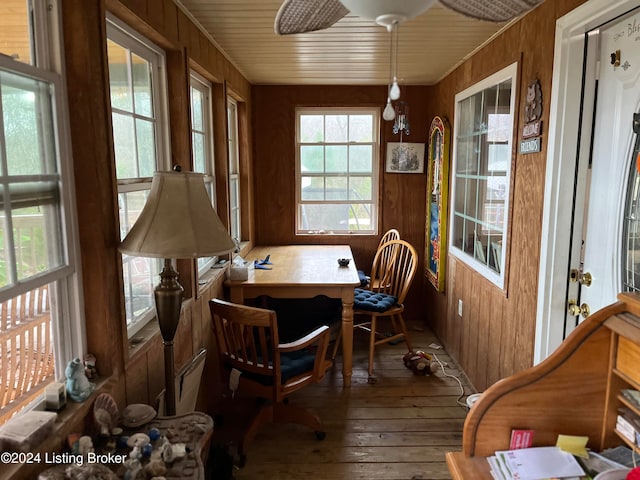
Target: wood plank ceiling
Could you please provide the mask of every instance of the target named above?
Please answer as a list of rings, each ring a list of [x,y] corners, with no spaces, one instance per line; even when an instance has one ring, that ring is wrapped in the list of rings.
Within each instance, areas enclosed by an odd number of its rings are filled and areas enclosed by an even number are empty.
[[[344,18],[327,30],[297,35],[279,36],[274,33],[274,20],[282,0],[174,0],[207,34],[252,84],[304,84],[383,85],[389,83],[390,69],[390,35],[386,29],[369,20],[350,15]],[[423,15],[401,24],[398,36],[398,62],[397,75],[401,84],[426,85],[434,84],[505,26],[464,17],[436,3]],[[0,17],[0,51],[28,62],[30,58],[24,0],[4,0]]]
[[[282,0],[175,0],[201,27],[252,84],[381,85],[389,83],[390,50],[390,33],[373,21],[349,15],[326,30],[302,34],[279,36],[274,33],[274,19]],[[437,4],[420,16],[400,25],[398,38],[398,78],[401,84],[424,85],[434,84],[505,26],[468,18]]]

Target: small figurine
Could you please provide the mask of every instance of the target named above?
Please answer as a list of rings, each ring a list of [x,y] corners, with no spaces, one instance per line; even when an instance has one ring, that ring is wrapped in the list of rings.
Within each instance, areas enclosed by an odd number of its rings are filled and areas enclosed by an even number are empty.
[[[77,357],[70,361],[65,370],[66,382],[66,388],[71,399],[77,402],[81,402],[87,399],[95,389],[95,385],[88,380],[85,373],[83,362]]]
[[[96,358],[93,354],[87,353],[84,357],[84,366],[85,374],[88,379],[93,379],[97,378],[98,374],[96,366]]]
[[[83,435],[78,440],[78,453],[84,457],[89,453],[94,452],[94,448],[91,436]]]

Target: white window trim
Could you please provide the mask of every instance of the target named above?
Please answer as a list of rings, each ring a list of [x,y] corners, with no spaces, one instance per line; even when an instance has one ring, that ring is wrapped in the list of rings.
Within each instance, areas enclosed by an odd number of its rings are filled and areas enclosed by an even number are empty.
[[[190,73],[190,91],[192,87],[197,90],[202,94],[204,99],[203,118],[203,124],[205,156],[205,172],[199,172],[205,174],[205,183],[212,183],[213,189],[212,206],[217,212],[216,197],[216,186],[214,136],[213,128],[212,95],[212,83],[199,74],[192,70]],[[218,255],[211,257],[207,257],[208,262],[201,264],[198,258],[198,276],[200,277],[208,271],[218,260]],[[192,118],[190,118],[190,129],[193,137],[193,131]],[[193,170],[197,172],[194,161]],[[192,103],[190,95],[190,104]]]
[[[153,91],[154,107],[157,111],[156,116],[157,121],[156,144],[158,156],[157,170],[171,170],[170,133],[170,128],[168,118],[168,97],[166,55],[163,49],[111,14],[107,12],[107,38],[122,44],[143,58],[150,54],[158,59],[155,65],[157,71],[154,78],[157,82]],[[151,177],[146,180],[151,185]],[[138,45],[131,43],[132,38]],[[126,179],[118,183],[127,183]]]
[[[137,55],[149,61],[155,70],[153,74],[153,104],[155,111],[155,123],[156,133],[155,138],[157,155],[156,162],[156,171],[171,170],[171,158],[169,141],[170,135],[168,117],[168,110],[166,62],[166,55],[163,49],[108,12],[106,14],[107,38],[127,48]],[[117,180],[118,194],[128,192],[143,190],[150,190],[152,177],[140,177],[138,178]],[[128,338],[131,338],[156,317],[155,308],[150,309],[132,325],[127,326]]]
[[[229,207],[231,220],[230,229],[234,224],[233,218],[237,227],[237,232],[230,231],[232,237],[240,243],[242,240],[242,229],[241,220],[242,216],[241,201],[240,167],[239,144],[238,105],[236,101],[229,96],[227,99],[227,110],[233,112],[233,124],[228,124],[229,160],[229,184],[233,183],[232,180],[235,180],[236,186],[236,199],[231,199],[231,188],[229,194],[230,203]],[[232,206],[235,200],[236,207]],[[229,112],[226,116],[229,117]]]
[[[48,273],[19,283],[0,292],[0,301],[4,301],[44,284],[55,282],[59,290],[57,294],[58,304],[51,303],[52,314],[56,310],[53,332],[54,356],[56,378],[61,381],[64,377],[64,369],[69,359],[86,354],[86,326],[84,314],[84,301],[82,291],[82,276],[79,268],[80,260],[80,249],[70,131],[66,81],[63,66],[63,46],[61,32],[60,0],[51,0],[47,2],[32,2],[37,67],[0,55],[0,66],[16,73],[49,82],[53,85],[54,148],[58,161],[62,238],[66,256],[62,266]],[[40,400],[36,400],[25,408],[29,409]]]
[[[377,235],[380,221],[379,216],[380,209],[379,188],[379,180],[381,173],[380,146],[380,109],[375,107],[368,108],[356,107],[302,107],[296,109],[295,185],[296,204],[295,221],[295,234],[300,236],[317,235],[359,235]],[[299,228],[300,205],[302,204],[301,179],[302,174],[300,163],[300,116],[305,114],[318,115],[334,115],[339,114],[356,115],[361,114],[372,115],[373,119],[372,127],[374,136],[372,142],[372,171],[371,176],[372,186],[371,201],[372,211],[371,216],[373,224],[369,230],[351,231],[343,231],[335,233],[327,232],[323,233],[315,232]],[[343,205],[344,201],[334,202]]]
[[[504,289],[506,255],[509,230],[511,182],[511,173],[513,150],[514,146],[513,133],[517,113],[515,107],[517,92],[517,82],[518,64],[516,62],[487,77],[455,95],[455,120],[453,136],[453,161],[451,171],[451,183],[450,202],[452,206],[449,220],[452,230],[449,236],[449,252],[455,257],[475,270],[498,287]],[[504,208],[505,212],[504,223],[504,229],[502,233],[502,249],[500,263],[502,267],[499,273],[493,270],[456,246],[454,244],[455,207],[456,189],[455,177],[456,173],[459,123],[460,116],[459,111],[461,101],[481,91],[496,85],[511,78],[511,88],[510,109],[512,117],[511,130],[508,143],[510,148],[511,156],[508,162],[506,175],[507,183],[507,190],[505,194]]]

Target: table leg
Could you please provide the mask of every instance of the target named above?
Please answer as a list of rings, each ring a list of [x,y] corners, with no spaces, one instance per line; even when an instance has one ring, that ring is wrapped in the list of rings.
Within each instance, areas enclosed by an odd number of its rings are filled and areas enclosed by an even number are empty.
[[[243,291],[242,287],[231,287],[230,290],[230,301],[233,303],[242,305],[243,303],[244,305],[244,298]]]
[[[351,387],[352,367],[353,337],[353,287],[347,291],[343,291],[342,298],[342,335],[343,357],[343,387]]]

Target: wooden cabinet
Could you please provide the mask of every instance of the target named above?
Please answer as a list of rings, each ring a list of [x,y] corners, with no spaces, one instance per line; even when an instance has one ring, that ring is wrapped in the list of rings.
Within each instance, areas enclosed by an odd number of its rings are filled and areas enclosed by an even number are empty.
[[[492,478],[486,457],[498,450],[508,450],[512,428],[535,430],[533,446],[555,445],[558,434],[589,436],[588,447],[596,451],[623,444],[634,445],[615,431],[618,408],[627,406],[640,416],[640,411],[624,398],[621,392],[625,389],[640,389],[640,294],[623,293],[619,295],[618,302],[595,313],[583,321],[553,354],[540,364],[496,383],[486,390],[470,411],[464,424],[462,452],[447,452],[447,462],[453,479],[479,480]]]

